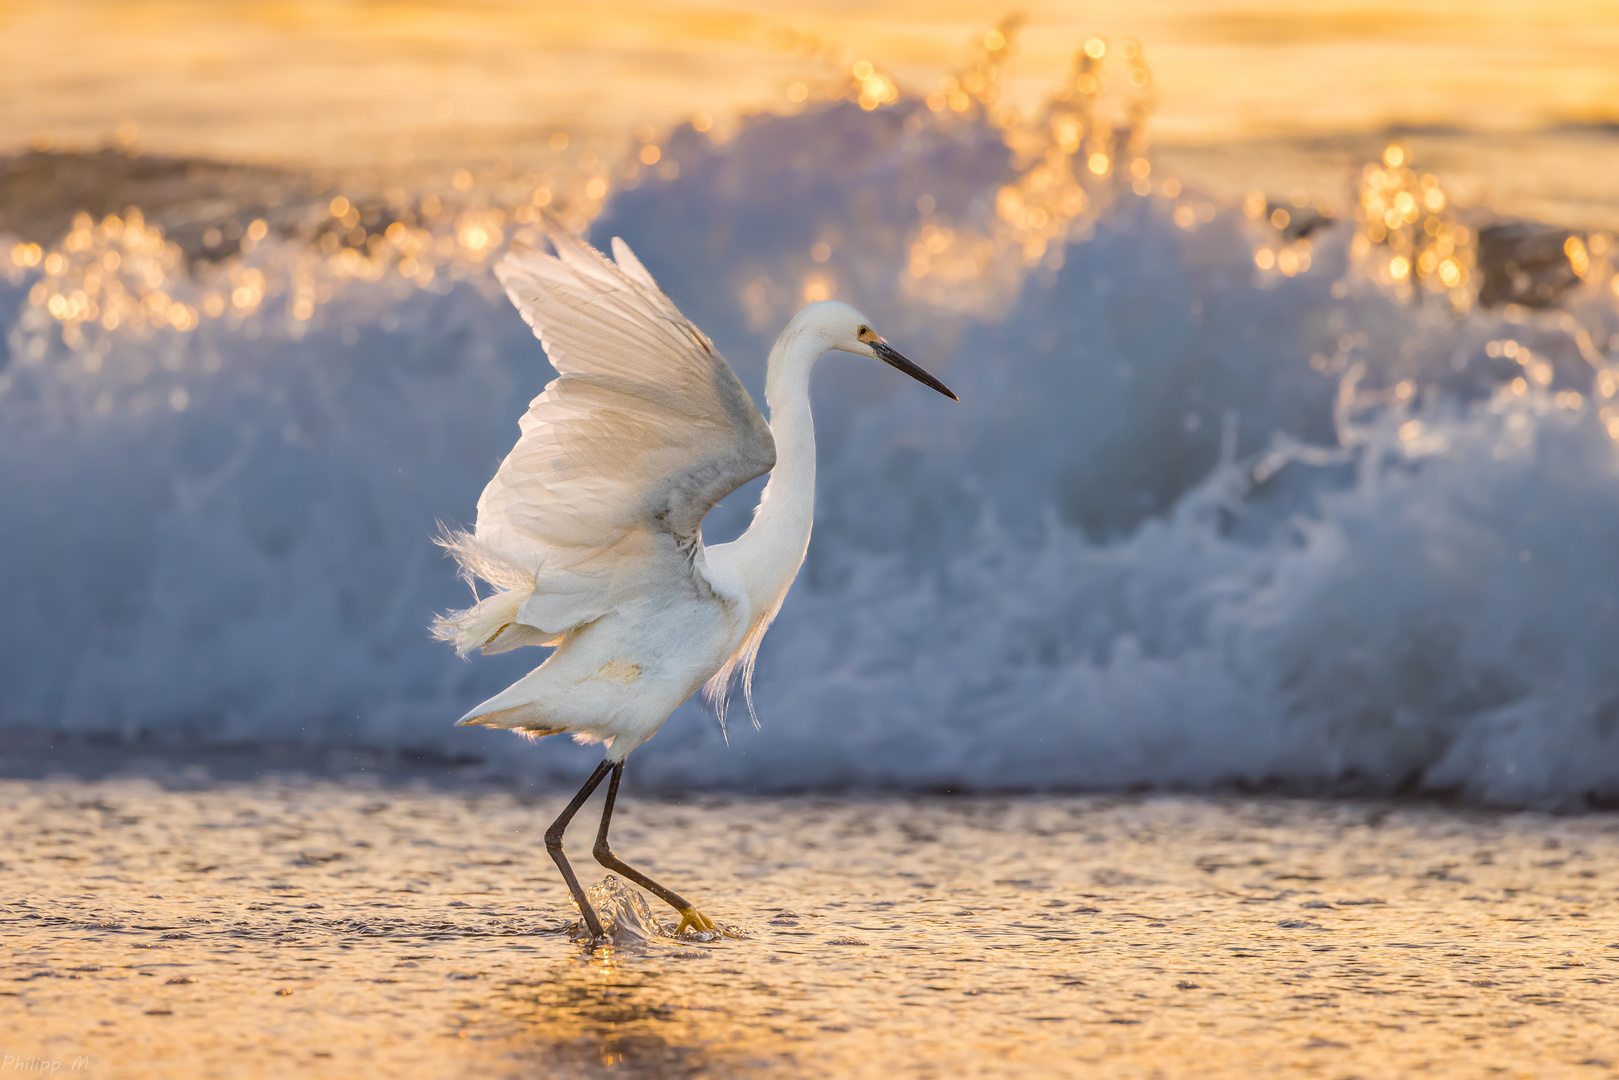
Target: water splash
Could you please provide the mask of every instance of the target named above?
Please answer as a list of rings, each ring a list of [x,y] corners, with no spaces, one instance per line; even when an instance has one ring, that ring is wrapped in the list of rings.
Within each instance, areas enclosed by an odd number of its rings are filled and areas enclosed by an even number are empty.
[[[644,895],[637,890],[631,888],[615,875],[609,874],[600,882],[588,888],[585,895],[598,915],[606,938],[615,945],[644,944],[666,934],[664,929],[656,920]],[[576,927],[575,936],[585,933],[582,920]]]
[[[933,123],[946,132],[963,125],[988,123],[1001,132],[1014,174],[993,192],[993,199],[975,198],[968,213],[955,217],[938,213],[938,200],[929,193],[918,202],[922,220],[908,241],[907,291],[932,303],[991,314],[1005,309],[1029,269],[1060,270],[1066,243],[1082,238],[1122,189],[1143,197],[1152,193],[1152,164],[1147,154],[1151,75],[1139,42],[1128,38],[1112,51],[1104,38],[1090,38],[1077,52],[1072,72],[1030,119],[1000,102],[1000,70],[1012,47],[1017,20],[1009,20],[984,37],[981,54],[961,74],[949,77],[926,100]],[[1115,75],[1108,62],[1115,56],[1123,63],[1123,72]]]
[[[677,923],[658,921],[643,893],[625,884],[617,875],[607,874],[604,879],[586,890],[586,896],[598,915],[607,941],[614,946],[645,945],[656,942],[706,943],[725,936],[736,937],[742,932],[737,927],[729,926],[710,931],[690,929],[680,936],[675,933]],[[571,932],[576,939],[589,939],[581,919],[573,925]]]

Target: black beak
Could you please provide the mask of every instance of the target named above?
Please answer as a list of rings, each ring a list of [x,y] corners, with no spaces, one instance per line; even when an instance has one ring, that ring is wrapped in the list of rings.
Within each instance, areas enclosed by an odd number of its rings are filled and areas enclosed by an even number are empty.
[[[912,362],[883,341],[870,342],[873,351],[880,360],[953,400],[959,401],[956,395],[940,381]]]

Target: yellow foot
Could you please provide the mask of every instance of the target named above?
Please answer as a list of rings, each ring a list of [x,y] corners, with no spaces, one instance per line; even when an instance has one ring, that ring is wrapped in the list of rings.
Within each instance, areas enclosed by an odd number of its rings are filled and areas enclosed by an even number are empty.
[[[679,909],[682,917],[674,936],[682,934],[689,925],[696,931],[714,932],[716,928],[713,922],[699,912],[693,907]]]

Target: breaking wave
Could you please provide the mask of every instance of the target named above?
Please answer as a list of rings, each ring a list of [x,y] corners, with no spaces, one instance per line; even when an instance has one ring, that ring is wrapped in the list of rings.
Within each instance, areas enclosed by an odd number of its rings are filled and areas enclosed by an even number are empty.
[[[1530,259],[1544,233],[1498,236],[1389,162],[1342,206],[1223,206],[1117,158],[1104,180],[1076,171],[1052,192],[987,118],[936,123],[920,101],[876,108],[846,103],[752,121],[723,145],[683,128],[665,144],[663,171],[610,199],[591,236],[621,235],[758,393],[770,338],[803,299],[830,293],[859,305],[889,337],[959,392],[959,407],[841,354],[824,359],[814,388],[823,462],[811,558],[760,654],[756,694],[763,729],[734,732],[729,747],[695,702],[631,763],[643,783],[691,787],[1098,788],[1280,782],[1296,790],[1445,791],[1488,800],[1564,806],[1619,795],[1619,415],[1612,411],[1619,319],[1602,237],[1557,233],[1563,262]],[[431,541],[438,521],[461,522],[516,433],[516,416],[551,374],[537,345],[475,259],[433,278],[409,231],[377,231],[412,272],[328,274],[308,223],[334,212],[322,194],[258,232],[223,286],[171,264],[170,314],[138,334],[102,317],[69,334],[76,298],[47,288],[52,255],[106,277],[135,272],[131,221],[75,223],[83,243],[34,248],[13,237],[0,300],[0,725],[127,738],[474,749],[513,769],[576,771],[592,752],[548,743],[532,751],[449,723],[539,659],[537,651],[462,662],[427,636],[432,613],[464,604],[465,590]],[[1408,235],[1367,216],[1369,205],[1408,187],[1418,202]],[[724,540],[745,526],[757,483],[714,511],[708,537]],[[489,239],[521,218],[466,218],[445,227]],[[245,312],[207,318],[210,287]]]

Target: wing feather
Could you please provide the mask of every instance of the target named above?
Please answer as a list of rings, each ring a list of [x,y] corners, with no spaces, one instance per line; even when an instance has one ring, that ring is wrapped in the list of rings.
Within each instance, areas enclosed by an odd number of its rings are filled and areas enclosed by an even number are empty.
[[[516,308],[533,329],[558,373],[520,419],[521,436],[480,497],[475,531],[446,539],[468,573],[515,592],[533,586],[518,608],[518,622],[546,634],[561,634],[653,589],[707,589],[693,566],[702,517],[723,497],[775,466],[775,448],[768,426],[732,370],[703,332],[684,317],[622,240],[613,239],[613,261],[547,218],[547,233],[555,255],[516,245],[494,270]],[[494,644],[489,617],[470,618],[476,608],[441,619],[440,636],[455,640],[461,651]]]

